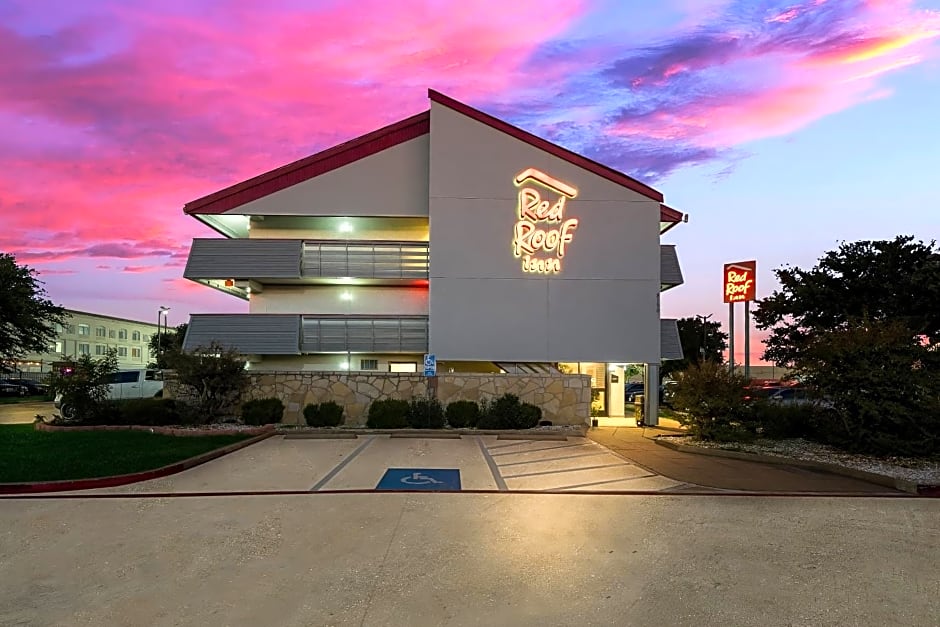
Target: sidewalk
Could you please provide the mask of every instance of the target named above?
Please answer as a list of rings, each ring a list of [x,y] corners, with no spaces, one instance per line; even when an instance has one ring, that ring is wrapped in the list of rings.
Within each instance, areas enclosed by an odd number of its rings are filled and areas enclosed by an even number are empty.
[[[654,428],[616,427],[600,427],[588,430],[587,437],[643,467],[674,480],[692,484],[730,490],[785,492],[898,493],[890,488],[847,477],[784,465],[768,464],[685,453],[669,449],[653,442],[651,438],[658,434],[675,433]]]

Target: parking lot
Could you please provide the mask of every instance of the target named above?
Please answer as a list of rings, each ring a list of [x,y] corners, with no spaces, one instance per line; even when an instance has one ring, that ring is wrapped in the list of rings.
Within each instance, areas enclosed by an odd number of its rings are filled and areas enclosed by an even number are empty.
[[[174,492],[340,491],[376,489],[390,469],[410,469],[411,473],[391,489],[453,489],[451,485],[436,484],[438,471],[457,470],[460,490],[525,491],[640,491],[683,490],[690,486],[643,469],[585,437],[569,437],[565,440],[507,440],[492,436],[471,436],[458,438],[363,436],[353,439],[294,439],[289,436],[278,435],[213,461],[172,476],[101,491],[108,493]]]

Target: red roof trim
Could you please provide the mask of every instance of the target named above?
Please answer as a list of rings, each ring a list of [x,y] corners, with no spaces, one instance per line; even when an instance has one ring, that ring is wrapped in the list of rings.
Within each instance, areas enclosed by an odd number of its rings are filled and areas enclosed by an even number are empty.
[[[188,203],[184,207],[185,214],[221,214],[245,204],[354,162],[397,145],[424,135],[430,132],[430,119],[429,110],[421,113],[268,172]]]
[[[662,193],[629,176],[590,159],[561,147],[492,116],[451,98],[434,90],[429,90],[429,97],[431,101],[442,105],[562,159],[658,202],[662,202],[664,198]]]
[[[685,217],[683,213],[664,204],[660,204],[661,212],[661,222],[681,222]]]

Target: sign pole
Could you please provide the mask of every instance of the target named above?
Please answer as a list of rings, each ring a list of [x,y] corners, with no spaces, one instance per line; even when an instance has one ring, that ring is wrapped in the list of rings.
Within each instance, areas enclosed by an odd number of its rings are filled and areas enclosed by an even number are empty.
[[[747,381],[750,382],[750,338],[749,329],[750,325],[749,318],[750,301],[745,301],[744,304],[744,374]]]
[[[734,356],[735,346],[734,311],[734,304],[732,301],[729,305],[729,355],[730,373],[734,375],[735,360]]]

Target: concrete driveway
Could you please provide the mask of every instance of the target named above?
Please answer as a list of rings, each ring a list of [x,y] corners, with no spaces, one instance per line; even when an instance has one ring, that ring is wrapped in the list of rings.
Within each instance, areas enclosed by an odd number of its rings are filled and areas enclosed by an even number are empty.
[[[689,485],[656,474],[638,466],[585,437],[570,437],[565,441],[539,440],[502,440],[494,436],[471,436],[455,439],[393,437],[377,435],[348,439],[293,439],[283,436],[275,436],[208,463],[169,477],[113,488],[85,492],[115,494],[206,492],[375,490],[389,468],[436,469],[457,469],[463,490],[653,491],[690,489]]]
[[[37,414],[43,414],[47,419],[51,419],[56,412],[53,402],[37,402],[30,401],[17,403],[0,404],[0,424],[33,423]]]
[[[574,494],[309,494],[287,496],[139,497],[0,499],[0,625],[231,625],[235,626],[388,625],[634,625],[747,626],[936,625],[940,604],[940,500],[856,498],[847,499],[710,496],[613,496]]]

